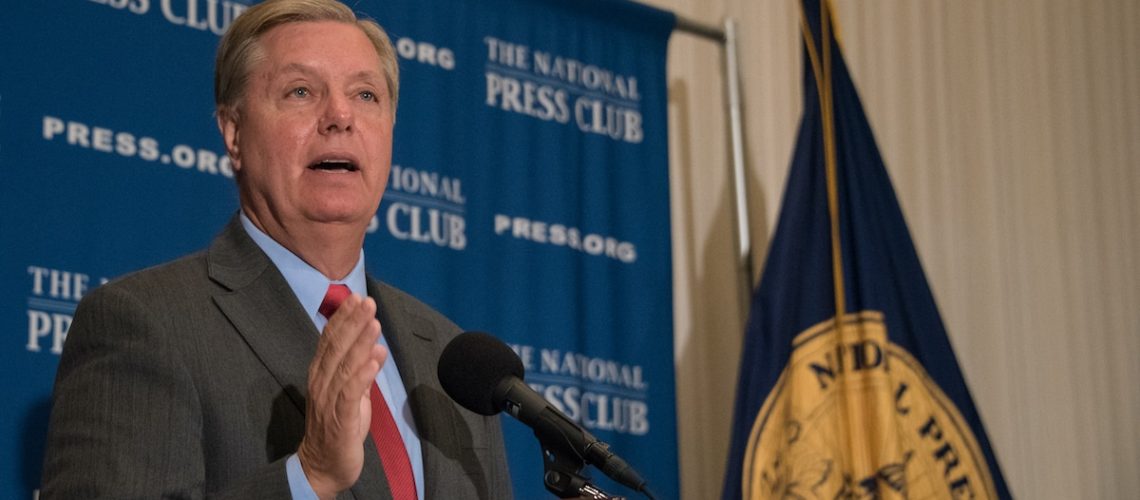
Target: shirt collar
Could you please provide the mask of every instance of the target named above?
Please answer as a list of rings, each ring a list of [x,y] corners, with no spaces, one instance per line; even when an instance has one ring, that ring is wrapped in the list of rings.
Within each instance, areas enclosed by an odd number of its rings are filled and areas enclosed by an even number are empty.
[[[364,267],[364,254],[362,248],[356,264],[350,273],[342,280],[331,280],[255,226],[242,210],[240,214],[240,220],[244,230],[271,260],[284,277],[300,303],[316,324],[322,319],[317,312],[330,283],[339,283],[347,285],[352,292],[361,295],[368,295]]]

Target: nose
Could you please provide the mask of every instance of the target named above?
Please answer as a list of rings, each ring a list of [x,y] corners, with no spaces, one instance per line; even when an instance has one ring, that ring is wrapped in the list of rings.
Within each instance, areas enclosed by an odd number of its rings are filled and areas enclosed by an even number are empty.
[[[345,96],[333,93],[325,100],[325,104],[319,127],[321,133],[326,134],[352,131],[354,118],[350,100]]]

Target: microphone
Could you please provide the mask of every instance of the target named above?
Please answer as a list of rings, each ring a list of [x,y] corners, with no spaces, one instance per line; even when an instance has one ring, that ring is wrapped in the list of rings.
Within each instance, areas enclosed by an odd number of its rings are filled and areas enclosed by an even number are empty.
[[[593,464],[609,477],[623,485],[652,497],[640,475],[622,459],[609,450],[609,445],[599,440],[569,418],[523,382],[525,370],[519,357],[504,343],[490,334],[479,332],[465,332],[454,338],[444,349],[438,364],[438,377],[445,392],[460,405],[474,412],[489,416],[504,410],[533,429],[542,443],[567,448],[587,463]]]

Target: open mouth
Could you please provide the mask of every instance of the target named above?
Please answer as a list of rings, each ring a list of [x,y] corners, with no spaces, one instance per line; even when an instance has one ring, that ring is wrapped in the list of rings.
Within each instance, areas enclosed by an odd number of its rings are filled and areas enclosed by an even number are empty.
[[[323,160],[312,165],[308,168],[315,170],[330,171],[335,171],[354,172],[358,171],[358,167],[354,162],[343,160]]]

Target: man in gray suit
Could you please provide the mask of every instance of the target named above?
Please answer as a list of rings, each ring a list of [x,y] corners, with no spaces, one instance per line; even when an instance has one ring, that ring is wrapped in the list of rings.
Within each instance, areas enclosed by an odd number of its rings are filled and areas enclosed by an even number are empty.
[[[206,251],[108,283],[86,297],[77,309],[58,371],[45,461],[43,498],[292,498],[500,499],[512,496],[498,419],[480,416],[458,407],[444,394],[435,375],[438,356],[459,328],[414,298],[364,275],[362,243],[365,231],[386,187],[398,90],[397,61],[387,35],[372,21],[357,20],[350,9],[333,0],[270,0],[249,9],[235,21],[219,46],[215,79],[218,123],[238,179],[241,210]]]

